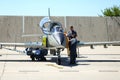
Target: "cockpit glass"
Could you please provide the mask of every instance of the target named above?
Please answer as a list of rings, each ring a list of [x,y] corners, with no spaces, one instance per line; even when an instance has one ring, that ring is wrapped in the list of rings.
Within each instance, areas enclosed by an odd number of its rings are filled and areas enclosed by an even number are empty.
[[[52,28],[51,32],[63,32],[63,29],[60,27],[56,27]]]

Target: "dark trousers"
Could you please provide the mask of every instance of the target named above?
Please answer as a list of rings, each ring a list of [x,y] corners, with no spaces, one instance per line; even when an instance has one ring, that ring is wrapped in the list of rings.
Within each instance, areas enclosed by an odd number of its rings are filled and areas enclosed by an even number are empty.
[[[74,52],[70,52],[70,64],[76,64],[76,60],[77,54]]]

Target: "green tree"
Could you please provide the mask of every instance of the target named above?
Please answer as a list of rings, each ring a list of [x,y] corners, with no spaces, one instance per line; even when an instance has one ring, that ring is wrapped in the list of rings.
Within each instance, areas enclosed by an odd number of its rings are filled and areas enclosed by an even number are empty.
[[[117,17],[120,16],[120,7],[116,6],[112,6],[114,7],[104,9],[103,11],[102,9],[103,16],[109,16],[113,17],[113,16]]]

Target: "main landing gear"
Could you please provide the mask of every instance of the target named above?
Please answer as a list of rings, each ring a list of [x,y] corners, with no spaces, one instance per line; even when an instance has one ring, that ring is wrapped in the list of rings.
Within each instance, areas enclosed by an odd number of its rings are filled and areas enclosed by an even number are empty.
[[[46,61],[45,55],[46,56],[48,54],[48,50],[46,49],[34,48],[26,48],[26,52],[29,57],[30,55],[31,60],[34,61],[36,60],[41,61]]]
[[[36,60],[41,61],[46,61],[45,55],[49,54],[48,53],[48,50],[47,49],[43,49],[35,48],[37,49],[30,48],[26,48],[26,52],[29,57],[30,55],[31,60],[34,61]],[[60,65],[61,65],[61,57],[60,53],[63,49],[60,48],[56,50],[51,50],[51,55],[52,53],[55,57],[56,54],[57,58],[57,64]]]

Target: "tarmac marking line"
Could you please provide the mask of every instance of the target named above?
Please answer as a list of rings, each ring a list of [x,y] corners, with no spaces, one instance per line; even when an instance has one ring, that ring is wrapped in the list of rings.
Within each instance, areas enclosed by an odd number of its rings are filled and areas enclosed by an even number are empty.
[[[21,70],[18,72],[39,72],[39,70]]]
[[[99,72],[119,72],[119,70],[99,70]]]
[[[60,72],[79,72],[79,70],[60,70]]]
[[[61,66],[56,65],[52,64],[46,64],[47,66],[51,66],[59,69],[63,69],[63,67]]]

